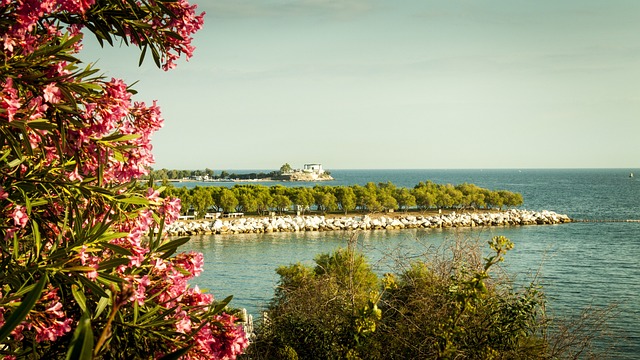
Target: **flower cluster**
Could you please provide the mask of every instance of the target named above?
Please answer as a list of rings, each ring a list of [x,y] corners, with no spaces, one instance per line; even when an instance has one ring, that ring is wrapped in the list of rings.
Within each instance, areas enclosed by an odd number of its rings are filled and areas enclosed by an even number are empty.
[[[183,349],[190,349],[184,356],[190,359],[234,359],[247,345],[247,338],[236,317],[221,310],[213,296],[189,285],[188,281],[202,272],[204,258],[198,253],[174,253],[184,241],[167,238],[162,232],[163,226],[178,219],[181,200],[161,196],[161,190],[141,188],[135,181],[153,165],[151,137],[164,124],[159,105],[133,101],[132,92],[123,80],[99,78],[91,67],[82,66],[75,56],[82,48],[83,31],[90,31],[108,41],[119,37],[144,49],[151,47],[154,58],[164,70],[172,69],[180,56],[192,57],[191,35],[202,27],[204,14],[196,14],[196,7],[185,0],[105,0],[0,0],[0,35],[3,45],[4,66],[0,71],[0,264],[0,335],[0,359],[47,356],[68,357],[88,349],[77,349],[91,342],[68,344],[70,336],[96,337],[95,348],[87,350],[97,357],[158,357]]]

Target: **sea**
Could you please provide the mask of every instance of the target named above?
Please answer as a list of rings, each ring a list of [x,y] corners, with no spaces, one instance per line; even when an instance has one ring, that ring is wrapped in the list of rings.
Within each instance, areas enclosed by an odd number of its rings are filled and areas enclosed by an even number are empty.
[[[233,294],[231,306],[245,309],[257,319],[273,296],[278,277],[275,271],[278,266],[300,263],[311,265],[316,254],[329,252],[355,241],[368,257],[375,271],[381,273],[396,270],[398,258],[417,258],[440,248],[448,242],[466,239],[485,243],[495,235],[505,235],[516,245],[506,256],[502,267],[514,280],[517,287],[537,278],[548,298],[547,312],[556,318],[573,319],[596,313],[600,319],[611,317],[608,322],[605,340],[596,342],[596,346],[607,348],[606,357],[612,359],[640,359],[640,169],[583,169],[413,170],[332,170],[334,181],[318,183],[328,185],[345,185],[390,182],[400,187],[413,187],[421,181],[429,180],[441,184],[472,183],[484,188],[517,192],[523,194],[524,202],[521,208],[529,210],[549,210],[568,215],[576,222],[558,225],[435,230],[390,230],[350,232],[314,232],[195,236],[182,249],[186,251],[198,251],[204,253],[205,267],[203,274],[193,280],[192,284],[208,290],[219,300]],[[239,183],[202,183],[184,182],[176,186],[232,186]],[[316,183],[252,182],[268,186],[279,184],[286,186],[314,186]]]

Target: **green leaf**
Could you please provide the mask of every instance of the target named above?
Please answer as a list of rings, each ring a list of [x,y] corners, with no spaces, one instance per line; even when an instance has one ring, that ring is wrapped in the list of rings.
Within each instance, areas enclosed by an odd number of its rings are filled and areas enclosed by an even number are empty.
[[[180,246],[188,242],[191,239],[188,237],[184,237],[169,242],[162,245],[157,249],[155,250],[158,252],[162,252],[166,251],[171,250],[173,249],[174,251]]]
[[[98,296],[105,298],[109,296],[102,287],[101,287],[97,284],[91,280],[83,276],[78,277],[85,287],[90,288],[91,292]]]
[[[23,160],[23,158],[19,157],[21,158],[17,158],[12,161],[8,163],[8,167],[17,167]]]
[[[6,339],[10,334],[26,317],[39,299],[44,288],[48,281],[48,277],[45,273],[30,293],[25,297],[21,303],[11,314],[6,320],[5,324],[0,329],[0,339]]]
[[[104,270],[113,268],[122,265],[126,265],[130,263],[130,259],[126,258],[114,258],[116,259],[112,259],[104,261],[99,264],[99,270]],[[105,274],[101,274],[102,277]]]
[[[149,200],[145,198],[133,196],[130,197],[120,198],[116,200],[120,202],[122,202],[120,203],[139,205],[149,205]]]
[[[76,284],[72,285],[72,294],[77,303],[84,313],[87,313],[86,298],[84,294]]]
[[[114,252],[115,253],[125,256],[133,256],[133,253],[129,250],[117,245],[109,243],[104,243],[99,245]]]
[[[139,67],[143,64],[144,60],[146,54],[147,46],[143,46],[142,49],[142,51],[139,60]]]
[[[113,245],[107,242],[118,238],[123,238],[129,235],[128,233],[123,232],[120,232],[116,233],[104,234],[99,237],[97,241],[101,242],[101,246],[105,246]]]
[[[102,138],[101,140],[100,138],[100,142],[118,142],[131,140],[136,139],[140,137],[140,134],[114,134]]]
[[[120,277],[101,273],[97,278],[97,280],[110,285],[116,285],[124,282],[127,281]]]
[[[70,272],[91,272],[96,270],[95,268],[88,266],[74,266],[72,267],[60,269],[61,271]]]
[[[68,351],[66,355],[66,360],[91,360],[93,355],[94,337],[91,325],[91,320],[87,312],[85,311],[82,316],[75,331]]]
[[[31,222],[32,231],[32,235],[35,243],[36,249],[36,257],[38,258],[40,255],[40,251],[42,246],[41,237],[38,224],[34,221]]]
[[[230,295],[223,300],[217,303],[215,307],[212,311],[212,314],[217,314],[219,313],[229,304],[233,297],[234,296]]]
[[[110,302],[110,298],[108,297],[101,297],[101,298],[98,303],[93,319],[95,319],[99,317],[109,303]]]
[[[35,119],[37,120],[32,120],[27,123],[28,126],[33,129],[40,130],[54,130],[57,128],[55,124],[46,119]]]

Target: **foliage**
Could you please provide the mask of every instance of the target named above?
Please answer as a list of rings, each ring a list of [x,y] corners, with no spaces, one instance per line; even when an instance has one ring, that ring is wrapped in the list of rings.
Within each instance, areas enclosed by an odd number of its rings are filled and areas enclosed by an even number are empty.
[[[503,260],[504,253],[512,248],[513,244],[506,238],[499,236],[488,242],[494,254],[481,261],[475,251],[455,254],[449,262],[414,262],[396,278],[392,276],[386,280],[387,291],[382,301],[383,318],[378,335],[381,341],[386,338],[389,358],[404,358],[409,355],[424,358],[440,358],[444,359],[463,358],[483,359],[496,358],[511,359],[544,358],[546,350],[542,329],[547,325],[544,314],[545,298],[536,285],[532,284],[520,292],[514,292],[508,283],[492,281],[489,275],[491,268]]]
[[[171,69],[180,55],[192,55],[191,35],[203,26],[203,14],[196,14],[195,7],[184,1],[151,1],[79,0],[7,1],[0,3],[0,29],[3,39],[3,64],[0,70],[0,213],[0,357],[5,359],[24,358],[149,358],[162,356],[192,358],[234,358],[246,345],[246,338],[234,315],[223,312],[229,299],[217,302],[212,295],[188,286],[187,281],[201,272],[203,261],[201,253],[175,253],[188,239],[168,239],[163,232],[164,226],[177,219],[180,207],[179,199],[159,196],[163,190],[142,186],[136,182],[153,162],[150,137],[163,123],[158,106],[132,101],[133,91],[120,79],[103,79],[91,65],[85,66],[75,57],[82,47],[83,31],[92,33],[101,44],[133,44],[141,49],[141,62],[148,53],[160,68]]]
[[[291,172],[292,171],[292,167],[287,163],[286,163],[280,167],[280,173],[283,174],[287,174]]]
[[[276,271],[280,276],[280,281],[276,290],[276,295],[269,309],[268,320],[254,344],[252,356],[260,356],[264,358],[339,359],[352,358],[361,352],[365,352],[368,337],[374,332],[381,312],[375,307],[379,297],[377,276],[373,272],[363,256],[352,247],[340,249],[331,254],[321,254],[315,258],[316,266],[312,268],[299,264],[281,267]]]
[[[574,358],[585,354],[593,334],[588,332],[572,337],[565,332],[550,336],[552,324],[545,311],[546,299],[540,286],[534,282],[516,291],[507,277],[490,275],[514,244],[500,235],[489,240],[489,256],[482,257],[482,249],[469,242],[456,242],[448,249],[433,253],[420,260],[398,259],[397,273],[387,273],[379,280],[355,246],[316,256],[316,267],[312,268],[298,264],[278,268],[279,282],[265,322],[259,330],[256,341],[250,345],[246,354],[253,359],[342,358],[363,359],[539,359]],[[585,324],[561,329],[585,330]]]
[[[362,211],[371,212],[400,209],[407,211],[411,209],[426,210],[436,208],[456,209],[471,208],[499,208],[522,205],[523,201],[521,194],[509,192],[505,190],[493,191],[471,184],[451,185],[440,185],[429,182],[421,182],[413,188],[399,188],[390,182],[377,184],[371,182],[365,185],[339,186],[316,185],[312,188],[306,187],[286,187],[279,185],[268,187],[261,185],[234,185],[231,189],[235,200],[231,199],[231,195],[225,191],[225,205],[221,196],[227,188],[218,186],[198,187],[188,190],[182,187],[168,187],[167,194],[180,198],[183,204],[188,204],[200,213],[207,212],[198,206],[209,202],[194,203],[195,199],[207,198],[201,191],[209,191],[214,202],[207,206],[212,207],[218,211],[223,210],[231,213],[237,205],[241,211],[261,213],[267,211],[285,212],[293,205],[304,212],[311,208],[322,213],[340,210],[346,214],[358,208]],[[188,210],[190,206],[183,206],[184,211]]]

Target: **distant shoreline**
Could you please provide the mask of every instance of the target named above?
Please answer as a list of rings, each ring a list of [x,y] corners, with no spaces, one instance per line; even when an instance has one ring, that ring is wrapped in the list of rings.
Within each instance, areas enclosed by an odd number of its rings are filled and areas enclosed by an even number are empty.
[[[267,178],[259,178],[255,179],[230,179],[208,180],[179,179],[154,180],[157,184],[166,181],[172,183],[225,183],[248,182],[305,182],[328,181],[332,181],[336,179],[332,178],[321,178],[310,180],[290,180]]]

